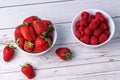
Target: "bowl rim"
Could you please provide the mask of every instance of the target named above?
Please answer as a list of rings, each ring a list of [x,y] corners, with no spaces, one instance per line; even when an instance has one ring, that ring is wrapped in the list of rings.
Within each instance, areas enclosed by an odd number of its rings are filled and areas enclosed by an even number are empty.
[[[31,53],[25,51],[18,46],[15,42],[15,36],[14,39],[14,43],[18,50],[19,50],[23,53],[27,55],[35,56],[39,56],[44,54],[48,52],[52,47],[53,49],[54,44],[55,45],[57,38],[57,31],[54,25],[53,24],[54,29],[54,33],[53,31],[54,35],[53,42],[51,46],[46,50],[42,52],[36,53],[31,52]],[[43,18],[42,17],[42,19],[43,19]]]
[[[71,30],[72,34],[79,43],[87,47],[92,48],[96,48],[101,46],[109,42],[113,36],[115,32],[115,24],[113,20],[109,14],[102,10],[96,9],[86,9],[81,11],[77,14],[76,14],[72,21],[71,26]],[[74,26],[77,18],[79,17],[77,16],[81,16],[80,15],[83,11],[92,12],[93,13],[97,12],[101,12],[106,18],[107,16],[107,18],[109,22],[109,27],[111,23],[112,27],[110,27],[110,31],[111,33],[108,39],[104,42],[100,44],[96,45],[91,45],[84,43],[78,39],[75,35],[74,30],[73,30],[75,26]],[[111,30],[111,28],[112,28],[112,29]]]

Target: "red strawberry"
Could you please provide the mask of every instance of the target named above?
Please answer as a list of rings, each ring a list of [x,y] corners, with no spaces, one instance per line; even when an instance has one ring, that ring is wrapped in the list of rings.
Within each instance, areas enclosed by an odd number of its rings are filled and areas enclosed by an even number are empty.
[[[41,36],[38,36],[36,40],[35,41],[35,45],[34,43],[35,47],[33,51],[34,52],[36,53],[41,52],[46,50],[50,47],[52,43],[50,39],[46,38],[41,38]]]
[[[83,34],[83,31],[79,31],[79,30],[75,32],[75,34],[78,39],[83,36],[84,32]]]
[[[32,42],[28,41],[26,42],[25,42],[24,46],[24,50],[28,52],[32,52],[34,47],[34,44]]]
[[[103,34],[100,35],[99,39],[99,43],[103,43],[104,42],[108,39],[107,35],[103,33]]]
[[[14,32],[14,36],[16,40],[18,37],[22,37],[22,35],[20,31],[21,27],[19,26],[17,27],[16,28]]]
[[[79,39],[84,43],[89,44],[90,40],[88,35],[85,35]]]
[[[85,11],[81,13],[81,16],[84,20],[85,19],[89,17],[89,13]]]
[[[89,26],[90,29],[93,30],[97,29],[98,25],[97,27],[97,23],[91,23]]]
[[[84,29],[84,34],[88,35],[88,36],[92,35],[92,32],[91,31],[88,27]]]
[[[31,23],[35,20],[36,20],[40,19],[36,16],[29,16],[31,17],[27,17],[23,22],[24,23]]]
[[[85,27],[89,24],[87,20],[88,19],[82,19],[80,22],[80,26],[84,26]]]
[[[50,25],[52,25],[52,22],[49,20],[41,20],[44,25],[48,27]]]
[[[42,33],[47,31],[48,27],[44,25],[42,21],[38,20],[35,20],[33,23],[34,28],[37,34],[39,35],[43,34]]]
[[[102,34],[102,29],[98,28],[94,30],[94,35],[96,36],[100,36],[101,32]]]
[[[18,37],[20,38],[17,38],[15,42],[16,42],[17,45],[21,48],[23,48],[26,40],[22,37]]]
[[[36,75],[33,68],[31,64],[26,64],[22,66],[21,70],[24,75],[28,77],[27,78],[31,79],[35,77]]]
[[[96,36],[92,36],[90,40],[90,44],[93,45],[94,45],[98,44],[98,40]]]
[[[3,58],[5,62],[8,62],[13,58],[15,51],[14,52],[15,47],[13,46],[8,45],[4,48],[3,53]]]
[[[105,23],[101,23],[100,28],[103,30],[107,29],[107,25]]]
[[[72,58],[72,53],[70,49],[65,47],[61,48],[59,48],[56,50],[56,54],[63,60],[68,60]]]
[[[105,18],[103,14],[100,12],[96,12],[95,14],[96,18],[97,18],[102,22],[104,22]]]
[[[26,40],[30,41],[34,41],[36,38],[36,34],[34,29],[33,26],[32,26],[28,24],[23,24],[23,26],[21,28],[21,33]]]

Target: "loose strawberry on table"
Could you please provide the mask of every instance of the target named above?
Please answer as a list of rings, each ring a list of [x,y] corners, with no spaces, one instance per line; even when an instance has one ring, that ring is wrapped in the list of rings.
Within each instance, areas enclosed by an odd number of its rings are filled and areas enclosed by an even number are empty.
[[[20,67],[22,67],[21,70],[24,75],[28,78],[31,79],[35,77],[36,75],[33,68],[31,64],[26,64],[22,66]]]
[[[6,46],[5,47],[3,51],[3,58],[5,62],[8,62],[14,57],[15,51],[14,52],[15,47],[13,46],[8,45]]]
[[[72,53],[70,49],[65,47],[60,47],[62,48],[58,48],[56,51],[56,54],[63,60],[68,60],[72,59]]]

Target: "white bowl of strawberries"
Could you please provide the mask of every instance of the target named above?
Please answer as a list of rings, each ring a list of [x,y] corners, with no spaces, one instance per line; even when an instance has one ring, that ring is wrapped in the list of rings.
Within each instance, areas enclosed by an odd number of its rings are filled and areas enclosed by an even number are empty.
[[[105,12],[101,10],[95,9],[87,9],[80,12],[80,13],[76,15],[72,22],[71,27],[72,33],[73,35],[78,41],[79,42],[83,45],[91,48],[95,48],[101,46],[105,44],[113,37],[115,30],[115,25],[111,17]]]
[[[31,16],[29,17],[28,17],[24,20],[22,24],[17,27],[16,28],[14,32],[14,36],[15,44],[16,44],[18,49],[23,53],[30,55],[40,55],[44,54],[49,50],[52,48],[55,43],[57,38],[57,34],[56,29],[50,20],[44,19],[42,19],[36,16]]]

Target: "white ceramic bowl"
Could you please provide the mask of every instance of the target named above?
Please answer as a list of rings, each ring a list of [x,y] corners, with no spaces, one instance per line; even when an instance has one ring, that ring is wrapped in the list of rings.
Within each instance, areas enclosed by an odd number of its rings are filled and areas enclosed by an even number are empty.
[[[77,41],[83,45],[88,47],[93,48],[99,47],[105,44],[109,41],[111,41],[109,40],[113,37],[115,30],[115,25],[111,17],[105,12],[101,10],[95,9],[87,9],[85,10],[84,10],[77,14],[72,21],[71,28],[72,33],[74,37]],[[75,23],[79,20],[80,20],[80,14],[84,11],[89,12],[91,14],[95,14],[97,12],[101,12],[105,17],[106,18],[108,19],[108,23],[110,30],[110,35],[108,39],[104,42],[100,44],[96,45],[92,45],[86,44],[80,41],[75,35],[75,29],[76,31],[75,27]]]
[[[39,53],[31,53],[33,52],[29,53],[27,52],[22,49],[18,46],[17,46],[16,42],[15,44],[18,50],[20,50],[22,53],[33,56],[37,56],[42,55],[49,51],[54,45],[57,39],[57,32],[55,26],[53,24],[54,29],[53,36],[53,42],[51,46],[51,47],[44,51]],[[43,19],[43,18],[42,17],[42,19]],[[15,38],[14,39],[15,41]]]

